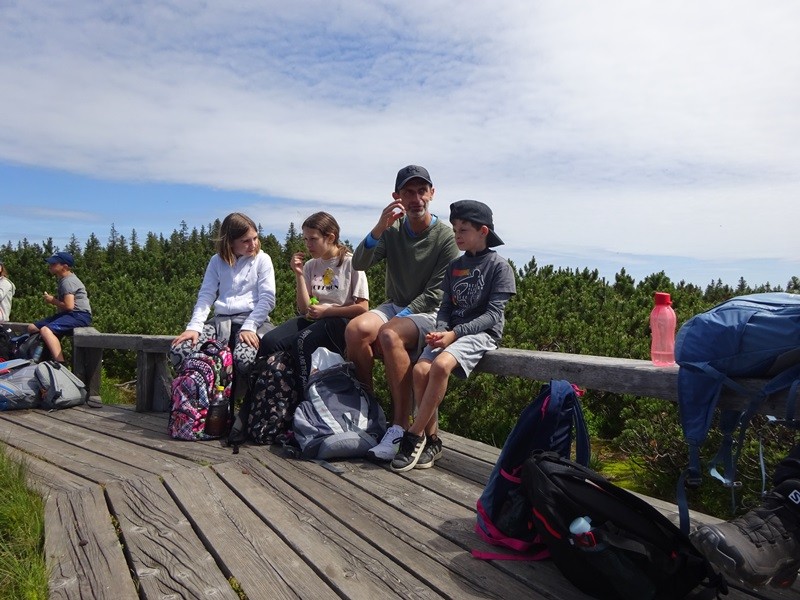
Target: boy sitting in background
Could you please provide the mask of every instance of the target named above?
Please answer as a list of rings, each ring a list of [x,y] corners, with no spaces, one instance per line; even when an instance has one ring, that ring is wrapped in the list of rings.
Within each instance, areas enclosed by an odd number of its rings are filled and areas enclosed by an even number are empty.
[[[391,463],[391,471],[402,472],[415,468],[430,468],[442,453],[442,444],[437,435],[438,427],[437,409],[446,392],[449,376],[454,371],[466,379],[487,350],[496,349],[503,333],[505,304],[516,293],[514,273],[507,261],[489,248],[504,244],[493,230],[493,217],[491,209],[485,204],[472,200],[462,200],[451,204],[450,218],[458,248],[465,253],[449,263],[442,285],[444,297],[438,312],[435,329],[425,337],[427,345],[413,369],[413,388],[418,407],[413,423],[403,436],[398,453]]]
[[[45,260],[48,264],[48,270],[58,278],[57,297],[44,291],[43,298],[45,302],[56,307],[57,313],[29,325],[28,330],[29,334],[39,333],[46,347],[55,361],[63,363],[64,357],[59,337],[72,331],[77,327],[85,327],[90,325],[92,321],[91,309],[85,286],[72,271],[74,264],[74,257],[69,252],[57,252]]]

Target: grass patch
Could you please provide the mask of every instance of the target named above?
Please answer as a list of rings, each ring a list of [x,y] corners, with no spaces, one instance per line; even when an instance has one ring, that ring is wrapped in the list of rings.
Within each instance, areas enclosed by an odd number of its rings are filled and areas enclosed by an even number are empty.
[[[0,600],[45,600],[48,596],[48,579],[43,550],[44,536],[44,502],[38,494],[28,488],[26,482],[27,469],[25,465],[14,461],[8,456],[5,445],[0,443]]]
[[[136,404],[136,396],[135,381],[123,381],[119,379],[108,377],[104,369],[101,376],[100,394],[103,404],[109,405],[132,404]]]
[[[636,472],[636,467],[623,452],[619,451],[611,442],[599,439],[591,439],[592,457],[590,468],[598,472],[617,486],[633,492],[646,493],[641,487]]]

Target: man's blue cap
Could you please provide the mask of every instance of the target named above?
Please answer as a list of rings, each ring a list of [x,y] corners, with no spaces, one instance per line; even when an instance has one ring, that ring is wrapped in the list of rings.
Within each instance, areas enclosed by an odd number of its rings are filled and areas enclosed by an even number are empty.
[[[70,253],[62,251],[63,252],[57,252],[45,260],[48,264],[52,264],[61,263],[66,265],[71,268],[74,266],[74,258]]]

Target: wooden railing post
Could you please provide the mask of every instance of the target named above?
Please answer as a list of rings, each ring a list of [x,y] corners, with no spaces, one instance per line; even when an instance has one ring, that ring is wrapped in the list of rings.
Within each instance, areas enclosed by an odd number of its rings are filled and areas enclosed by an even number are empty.
[[[73,372],[86,384],[90,401],[101,402],[100,394],[102,363],[103,349],[84,345],[81,342],[81,333],[93,335],[99,333],[94,327],[87,327],[85,328],[77,328],[73,333],[73,345],[72,368]]]
[[[167,412],[170,408],[171,398],[171,383],[172,379],[167,354],[174,336],[143,336],[137,355],[137,411]]]

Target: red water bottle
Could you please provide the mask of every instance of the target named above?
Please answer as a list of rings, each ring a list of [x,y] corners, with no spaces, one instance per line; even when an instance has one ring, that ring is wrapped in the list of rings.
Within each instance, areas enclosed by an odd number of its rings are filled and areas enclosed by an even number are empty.
[[[670,293],[656,292],[654,296],[655,304],[650,316],[651,340],[651,360],[657,366],[669,366],[675,364],[674,354],[676,325],[677,324],[676,315],[671,305]]]

